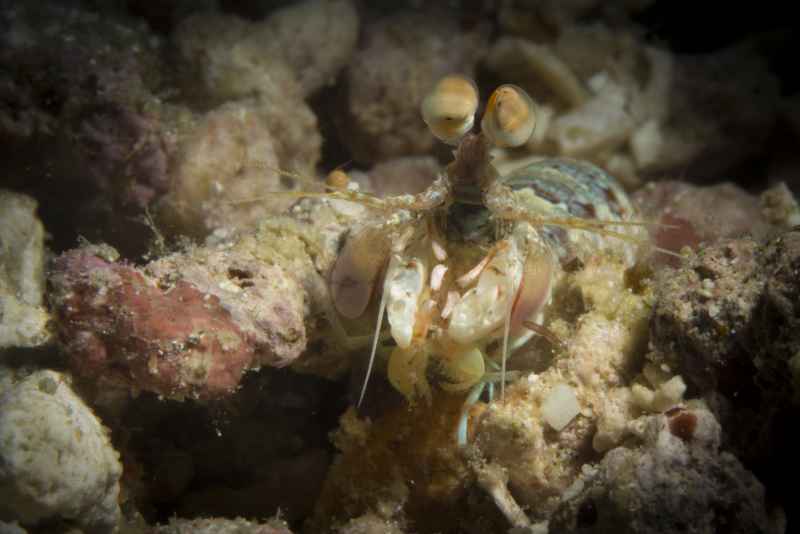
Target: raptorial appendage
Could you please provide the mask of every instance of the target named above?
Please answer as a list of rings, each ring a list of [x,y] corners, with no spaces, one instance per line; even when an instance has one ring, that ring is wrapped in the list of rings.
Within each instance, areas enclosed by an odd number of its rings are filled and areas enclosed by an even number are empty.
[[[488,253],[480,258],[481,244],[440,239],[432,216],[427,224],[419,222],[407,225],[403,234],[395,237],[388,260],[380,260],[381,243],[385,243],[386,234],[380,235],[377,228],[365,229],[347,243],[334,268],[332,292],[339,312],[350,317],[357,316],[365,310],[379,272],[385,267],[378,314],[379,326],[385,314],[394,346],[388,361],[389,381],[410,401],[429,397],[428,370],[430,361],[441,374],[441,388],[452,391],[466,391],[485,378],[488,357],[502,367],[502,354],[526,341],[533,334],[523,326],[523,321],[534,321],[549,298],[554,267],[552,254],[531,225],[520,224],[505,238],[492,244]],[[504,340],[502,353],[491,354],[487,347],[499,339]],[[372,361],[378,351],[378,343],[373,343]],[[491,236],[485,236],[484,243],[491,243]],[[371,245],[370,252],[361,250]]]

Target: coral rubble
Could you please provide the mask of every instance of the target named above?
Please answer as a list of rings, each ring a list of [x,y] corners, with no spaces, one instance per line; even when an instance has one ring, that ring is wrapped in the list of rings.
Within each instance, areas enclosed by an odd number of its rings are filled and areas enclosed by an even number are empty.
[[[749,238],[725,239],[704,248],[678,269],[666,270],[661,276],[659,299],[653,315],[652,340],[653,350],[648,356],[655,365],[666,365],[681,372],[695,392],[704,397],[722,424],[725,443],[743,459],[759,467],[760,472],[771,479],[782,475],[772,464],[778,457],[787,463],[795,463],[790,451],[795,440],[777,437],[786,432],[782,422],[796,414],[797,383],[792,370],[793,359],[800,348],[795,312],[798,289],[798,237],[796,229],[781,233],[765,244],[759,244]],[[769,444],[774,440],[782,442],[777,450]]]
[[[109,533],[115,531],[121,521],[121,512],[118,500],[122,470],[117,453],[111,445],[107,430],[91,410],[71,388],[67,377],[54,371],[42,370],[20,378],[0,391],[0,460],[0,518],[16,520],[30,527],[56,520],[67,521],[91,533]]]
[[[798,464],[792,428],[800,401],[800,209],[797,200],[800,105],[774,51],[793,37],[770,31],[687,54],[658,39],[652,0],[452,2],[433,6],[410,0],[387,5],[353,0],[113,2],[33,0],[25,3],[0,1],[0,157],[4,166],[0,202],[0,532],[339,534],[405,533],[732,532],[783,533],[798,517],[782,481]],[[520,289],[506,311],[495,304],[504,289],[490,284],[475,310],[515,322],[508,362],[498,329],[467,342],[481,358],[477,381],[459,389],[443,356],[461,357],[460,341],[440,336],[471,277],[504,269],[498,235],[540,221],[496,210],[477,222],[487,241],[463,239],[460,216],[472,224],[473,202],[504,204],[513,194],[538,203],[560,194],[516,184],[508,199],[457,183],[444,194],[460,211],[395,208],[425,190],[443,173],[476,175],[482,186],[532,162],[555,156],[591,161],[620,179],[636,212],[623,233],[613,222],[552,220],[547,234],[607,244],[541,269],[525,256],[520,277],[548,287],[535,321],[516,321]],[[467,78],[472,114],[440,118],[479,129],[485,97],[501,83],[532,96],[531,137],[519,147],[481,147],[472,134],[456,164],[419,115],[423,96],[448,73]],[[402,344],[382,330],[382,288],[394,271],[425,291],[425,314],[418,294],[404,296],[387,313],[391,329],[401,323],[428,350],[408,374],[412,390],[423,382],[431,395],[405,398],[391,387],[402,374],[389,355]],[[387,267],[414,254],[405,236],[426,230],[433,236],[420,257],[435,258],[437,271]],[[598,189],[582,210],[601,220],[600,203],[621,204],[622,190]],[[427,298],[453,278],[454,300]],[[358,318],[346,314],[350,295],[361,304]],[[499,117],[496,100],[489,98],[489,117]],[[480,265],[456,279],[463,264]],[[625,248],[625,263],[611,248]]]
[[[45,261],[44,228],[36,213],[37,203],[33,198],[8,191],[0,190],[0,349],[12,347],[31,347],[45,344],[49,341],[51,334],[48,327],[49,315],[43,305],[45,286],[44,265]]]
[[[550,522],[551,532],[582,532],[659,533],[688,531],[700,533],[730,532],[774,533],[783,532],[782,518],[770,516],[765,505],[764,487],[729,453],[720,451],[720,426],[709,411],[699,406],[678,409],[640,419],[632,423],[632,430],[642,442],[639,447],[619,447],[608,452],[596,467],[587,470],[566,492]]]
[[[226,519],[217,518],[213,519],[199,519],[195,520],[175,519],[171,520],[169,524],[158,526],[152,534],[273,534],[292,534],[285,523],[279,520],[275,520],[264,523],[256,523],[240,519]]]
[[[61,340],[71,357],[73,367],[78,373],[137,389],[152,391],[168,397],[192,396],[202,398],[218,397],[234,392],[244,371],[264,365],[285,365],[297,357],[305,346],[302,293],[296,283],[278,267],[256,263],[251,259],[238,260],[223,252],[211,253],[202,249],[189,261],[181,255],[167,257],[149,266],[148,272],[108,259],[108,249],[89,246],[68,252],[55,260],[51,277],[51,303],[59,319]]]

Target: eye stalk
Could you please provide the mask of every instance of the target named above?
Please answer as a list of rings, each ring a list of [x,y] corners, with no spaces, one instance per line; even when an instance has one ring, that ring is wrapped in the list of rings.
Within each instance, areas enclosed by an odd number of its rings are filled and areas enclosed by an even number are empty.
[[[536,122],[535,104],[526,92],[518,86],[508,84],[498,87],[491,95],[481,122],[482,133],[497,147],[517,147],[523,145],[531,136],[534,130]]]
[[[470,131],[474,124],[474,116],[478,108],[479,100],[477,86],[471,79],[457,75],[450,75],[441,79],[427,96],[422,100],[421,109],[423,119],[437,138],[449,144],[456,145],[464,134]]]

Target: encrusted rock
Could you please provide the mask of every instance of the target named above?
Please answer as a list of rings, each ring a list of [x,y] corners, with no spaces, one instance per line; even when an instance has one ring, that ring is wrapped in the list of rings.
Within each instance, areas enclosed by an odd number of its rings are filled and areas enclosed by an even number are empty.
[[[292,362],[305,349],[304,308],[304,293],[296,280],[279,266],[265,262],[234,249],[195,248],[186,253],[176,253],[146,265],[145,272],[156,279],[161,287],[176,286],[183,282],[188,283],[205,295],[207,300],[218,299],[221,307],[225,309],[234,323],[255,346],[256,365],[283,367]]]
[[[701,243],[711,243],[723,237],[737,237],[748,235],[757,240],[765,238],[782,225],[778,215],[767,217],[758,197],[750,194],[734,184],[726,183],[703,187],[684,182],[666,180],[648,184],[631,197],[644,219],[655,219],[664,226],[653,228],[652,233],[655,245],[678,253],[685,246],[697,249]],[[677,265],[677,261],[665,255],[655,254],[654,259],[659,262]],[[708,210],[710,205],[714,206],[714,210]],[[790,203],[784,199],[783,204]]]
[[[761,209],[763,217],[771,224],[777,227],[784,228],[791,228],[800,225],[800,206],[788,186],[783,182],[779,182],[768,189],[761,194],[760,199]]]
[[[563,500],[549,521],[550,533],[605,532],[660,534],[687,532],[714,534],[719,532],[781,534],[784,528],[781,515],[772,516],[766,506],[764,487],[732,454],[720,450],[720,427],[710,412],[702,407],[678,409],[667,414],[644,417],[632,423],[632,429],[642,443],[637,446],[619,447],[609,451],[595,468],[587,467],[580,478],[565,492]]]
[[[185,130],[171,163],[172,181],[169,192],[159,203],[157,211],[159,225],[171,234],[185,234],[203,237],[210,231],[221,228],[243,231],[251,230],[263,217],[283,211],[296,199],[272,193],[287,189],[279,172],[285,165],[287,169],[295,163],[295,156],[284,153],[284,160],[277,155],[282,146],[276,131],[270,128],[273,111],[259,99],[249,98],[226,103],[197,117]],[[309,156],[313,162],[317,156],[303,153],[298,159]]]
[[[765,248],[762,259],[763,271],[766,281],[755,317],[754,332],[756,352],[755,365],[759,372],[759,383],[766,392],[780,392],[787,395],[787,376],[789,372],[790,360],[800,354],[800,226],[771,241]],[[795,378],[791,385],[795,399],[800,398],[800,382]]]
[[[250,521],[240,518],[234,519],[218,518],[189,519],[172,518],[167,525],[160,525],[153,529],[152,534],[293,534],[285,522],[278,519],[270,520],[264,523]]]
[[[44,1],[0,9],[0,22],[14,31],[3,32],[0,63],[4,68],[0,84],[0,130],[7,142],[0,149],[13,184],[36,193],[44,205],[58,250],[74,246],[74,233],[64,234],[62,229],[71,228],[91,240],[111,242],[128,258],[143,254],[151,233],[144,221],[144,211],[159,201],[158,224],[166,234],[202,236],[219,227],[250,228],[259,217],[286,208],[287,198],[269,198],[265,192],[286,189],[278,168],[311,177],[320,158],[321,140],[315,115],[304,100],[307,93],[334,79],[355,46],[358,24],[357,12],[348,0],[311,1],[279,11],[263,23],[252,23],[228,15],[195,15],[185,19],[173,35],[178,53],[167,58],[160,39],[139,21],[105,12],[102,16],[79,7],[63,8]]]
[[[30,347],[45,344],[50,338],[51,334],[48,328],[49,315],[43,306],[44,286],[44,229],[36,214],[37,202],[26,195],[0,190],[0,349],[11,347]]]
[[[788,379],[790,358],[800,350],[796,305],[799,295],[797,272],[800,267],[800,232],[795,229],[780,235],[764,246],[749,238],[725,239],[705,247],[690,257],[686,265],[678,269],[667,269],[659,274],[657,286],[658,299],[652,323],[652,352],[648,357],[658,364],[665,364],[678,371],[695,387],[702,391],[717,390],[727,396],[743,395],[757,383],[764,393],[787,395],[791,389]]]
[[[365,515],[352,519],[336,530],[336,534],[404,534],[406,531],[399,525],[397,521],[384,519],[374,514],[365,514]]]
[[[117,527],[122,515],[118,503],[122,470],[117,453],[112,447],[106,430],[92,412],[72,390],[66,376],[52,371],[38,371],[14,384],[0,396],[0,478],[0,520],[17,520],[25,526],[35,526],[45,521],[59,520],[71,523],[90,533],[112,533]]]
[[[347,64],[355,48],[359,29],[359,17],[352,0],[306,0],[275,11],[261,24],[257,24],[254,32],[248,37],[248,41],[255,43],[263,49],[265,55],[274,55],[280,58],[293,70],[305,97],[327,85],[332,85],[340,69]]]
[[[305,97],[335,79],[338,72],[347,62],[355,46],[358,33],[359,17],[350,0],[308,0],[277,10],[261,22],[251,22],[236,16],[213,13],[205,13],[187,17],[177,28],[174,38],[182,57],[200,74],[206,89],[213,96],[224,98],[248,96],[252,92],[274,93],[267,86],[281,84],[296,90],[292,97]]]
[[[235,390],[243,372],[263,364],[287,365],[305,348],[305,331],[303,323],[303,292],[279,267],[259,264],[252,257],[236,258],[222,251],[215,253],[202,249],[190,257],[174,256],[152,265],[152,274],[122,263],[116,263],[100,257],[98,248],[89,246],[67,252],[56,260],[53,265],[51,303],[58,318],[60,339],[69,355],[74,369],[82,375],[174,397],[194,396],[205,398],[224,396]]]
[[[262,196],[267,186],[257,184],[251,179],[259,171],[270,178],[265,182],[271,186],[278,180],[277,168],[311,177],[320,157],[321,141],[316,117],[303,98],[335,78],[354,48],[358,27],[358,14],[348,0],[313,0],[279,10],[261,22],[250,22],[235,16],[209,13],[190,16],[181,23],[172,37],[187,68],[182,77],[188,91],[200,102],[218,104],[232,100],[246,100],[228,111],[227,126],[231,131],[218,140],[219,130],[211,120],[225,118],[222,114],[204,119],[195,129],[194,144],[187,148],[199,153],[211,146],[216,153],[213,157],[227,167],[220,185],[237,188],[240,198],[228,194],[220,195],[225,201],[250,199]],[[272,145],[265,153],[251,152],[253,138]],[[215,186],[204,175],[208,173],[197,167],[201,189]],[[246,173],[245,183],[240,183],[239,170]],[[181,209],[198,209],[190,204]],[[237,111],[244,116],[237,120]],[[197,78],[202,82],[198,91]],[[210,216],[214,210],[206,209]]]
[[[796,465],[795,450],[798,444],[787,427],[797,416],[796,354],[800,353],[800,326],[797,321],[797,303],[799,298],[800,240],[795,229],[778,236],[766,245],[759,245],[751,239],[723,240],[707,247],[690,257],[686,265],[677,270],[667,269],[660,274],[657,289],[659,297],[652,323],[652,350],[647,356],[654,364],[678,372],[686,379],[692,395],[702,394],[722,423],[727,446],[750,465],[759,466],[759,473],[769,485],[782,478],[788,465]],[[775,491],[777,500],[789,498],[786,493]]]
[[[715,389],[733,393],[742,379],[749,379],[755,369],[748,350],[750,330],[756,308],[765,284],[759,257],[758,244],[751,238],[727,239],[701,249],[685,266],[677,270],[668,269],[659,275],[658,296],[652,323],[652,343],[656,351],[650,358],[659,364],[664,363],[687,378],[692,385],[703,391]]]

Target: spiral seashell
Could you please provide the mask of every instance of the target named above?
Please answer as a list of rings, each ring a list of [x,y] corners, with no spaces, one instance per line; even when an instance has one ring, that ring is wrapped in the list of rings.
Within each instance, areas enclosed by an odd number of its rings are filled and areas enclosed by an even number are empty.
[[[478,108],[479,98],[477,86],[471,79],[457,75],[450,75],[441,79],[427,96],[422,100],[421,109],[423,119],[437,138],[449,144],[457,144],[461,137],[472,129],[474,122],[474,116]]]
[[[534,130],[536,122],[535,104],[526,92],[518,86],[508,84],[498,87],[491,95],[481,122],[482,131],[492,142],[496,147],[517,147],[527,142]]]

